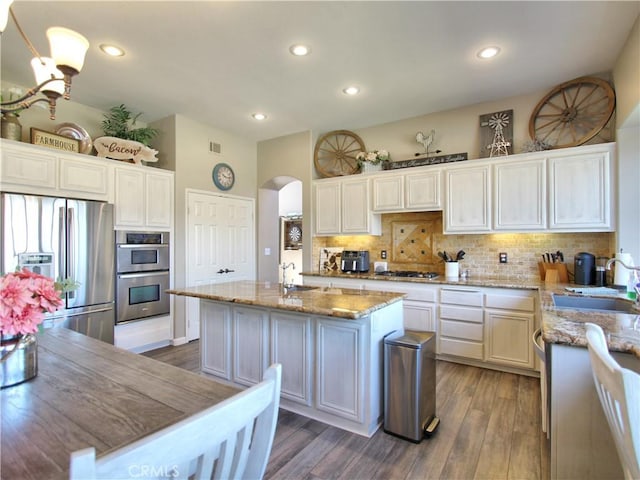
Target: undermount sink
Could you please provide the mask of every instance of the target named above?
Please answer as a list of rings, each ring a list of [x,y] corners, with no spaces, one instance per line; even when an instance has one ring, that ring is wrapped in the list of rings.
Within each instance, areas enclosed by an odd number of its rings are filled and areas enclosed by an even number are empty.
[[[306,291],[313,290],[318,288],[320,287],[314,286],[296,285],[292,285],[294,286],[284,287],[284,289],[285,293],[294,292]]]
[[[555,308],[567,308],[583,310],[591,310],[628,313],[639,313],[633,307],[633,303],[620,298],[610,297],[612,298],[595,297],[568,295],[563,295],[553,294],[552,296]]]

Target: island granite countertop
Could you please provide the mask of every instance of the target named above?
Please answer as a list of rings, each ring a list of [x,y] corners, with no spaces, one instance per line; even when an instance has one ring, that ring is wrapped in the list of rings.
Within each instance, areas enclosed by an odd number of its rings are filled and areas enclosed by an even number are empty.
[[[630,353],[640,358],[640,308],[637,314],[613,312],[590,311],[555,307],[552,298],[552,294],[581,295],[566,289],[578,287],[573,284],[546,284],[541,281],[535,281],[513,277],[495,277],[473,276],[463,279],[450,279],[442,275],[433,279],[398,277],[377,275],[372,272],[358,274],[303,272],[302,275],[327,278],[373,280],[432,285],[447,285],[494,288],[506,288],[532,290],[538,290],[540,295],[542,339],[547,343],[568,345],[586,348],[585,323],[590,322],[601,326],[607,336],[608,346],[611,351]],[[617,297],[625,299],[625,294],[613,294]],[[610,295],[593,294],[589,296],[612,296]]]
[[[357,319],[367,316],[373,312],[393,303],[400,301],[406,295],[395,292],[385,292],[344,288],[314,287],[310,289],[283,289],[281,284],[269,282],[249,281],[238,281],[223,283],[202,285],[198,286],[167,290],[167,293],[198,298],[202,299],[273,308],[311,314],[321,315],[349,319]]]

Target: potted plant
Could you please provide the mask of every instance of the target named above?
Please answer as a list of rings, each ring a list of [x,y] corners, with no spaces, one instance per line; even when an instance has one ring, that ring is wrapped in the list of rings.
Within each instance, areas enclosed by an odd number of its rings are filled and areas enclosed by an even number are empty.
[[[356,159],[361,172],[366,172],[377,171],[381,170],[384,162],[388,162],[390,159],[390,155],[388,151],[384,150],[376,150],[369,152],[361,152],[356,155]]]
[[[102,128],[105,136],[114,137],[138,142],[148,147],[151,140],[159,133],[157,129],[148,127],[131,128],[135,126],[137,120],[143,113],[139,113],[133,116],[130,110],[123,104],[110,108],[108,114],[103,115],[105,118],[102,123]]]

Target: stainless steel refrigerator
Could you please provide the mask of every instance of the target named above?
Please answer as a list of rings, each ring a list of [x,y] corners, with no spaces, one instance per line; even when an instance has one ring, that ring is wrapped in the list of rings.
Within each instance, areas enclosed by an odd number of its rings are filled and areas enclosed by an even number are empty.
[[[3,193],[0,197],[0,222],[2,226],[0,267],[3,274],[14,270],[18,267],[25,267],[30,270],[58,280],[68,278],[78,283],[77,289],[65,295],[65,308],[49,315],[45,320],[46,324],[60,325],[109,343],[113,344],[115,319],[114,299],[115,295],[113,205],[100,202],[30,195]]]

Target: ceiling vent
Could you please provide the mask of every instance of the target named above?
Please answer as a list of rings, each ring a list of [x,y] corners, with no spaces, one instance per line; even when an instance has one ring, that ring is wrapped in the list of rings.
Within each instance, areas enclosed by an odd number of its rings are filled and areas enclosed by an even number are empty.
[[[210,141],[209,144],[209,152],[215,154],[219,155],[223,152],[221,152],[222,148],[220,143],[217,143],[213,141]]]

